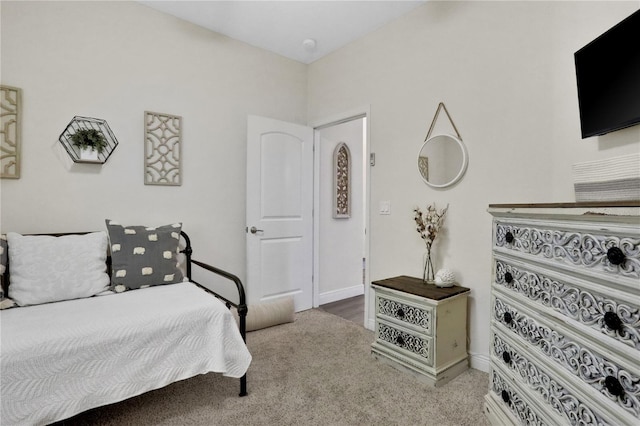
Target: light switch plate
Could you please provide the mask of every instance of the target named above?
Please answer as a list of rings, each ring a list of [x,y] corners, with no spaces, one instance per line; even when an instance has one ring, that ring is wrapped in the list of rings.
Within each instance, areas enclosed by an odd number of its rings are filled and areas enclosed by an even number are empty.
[[[391,214],[390,209],[390,201],[381,201],[379,204],[379,214],[382,215],[389,215]]]

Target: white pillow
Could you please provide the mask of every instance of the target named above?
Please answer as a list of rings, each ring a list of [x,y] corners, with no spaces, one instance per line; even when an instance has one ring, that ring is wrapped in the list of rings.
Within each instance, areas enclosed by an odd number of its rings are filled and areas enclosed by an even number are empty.
[[[81,235],[71,235],[58,237],[48,236],[25,236],[15,233],[7,233],[9,252],[10,277],[9,296],[20,306],[31,305],[64,300],[89,297],[108,289],[110,281],[106,272],[107,236],[104,231]]]

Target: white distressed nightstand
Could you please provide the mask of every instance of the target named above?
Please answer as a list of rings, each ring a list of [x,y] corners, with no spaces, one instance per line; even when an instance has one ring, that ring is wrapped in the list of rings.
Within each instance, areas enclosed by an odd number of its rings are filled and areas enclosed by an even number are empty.
[[[436,386],[443,385],[468,368],[467,337],[467,299],[470,289],[458,286],[443,288],[424,284],[421,279],[407,276],[400,276],[383,280],[371,282],[375,295],[376,314],[375,319],[376,337],[371,350],[376,358],[390,364],[399,370],[409,372],[424,382]]]

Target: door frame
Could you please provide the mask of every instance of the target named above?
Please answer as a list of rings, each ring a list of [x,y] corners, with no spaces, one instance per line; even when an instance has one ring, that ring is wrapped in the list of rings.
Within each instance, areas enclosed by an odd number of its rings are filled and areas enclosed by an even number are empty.
[[[308,125],[314,129],[314,142],[313,207],[313,307],[319,307],[319,259],[319,215],[314,212],[319,212],[320,186],[320,157],[319,153],[320,135],[320,130],[329,127],[360,118],[365,118],[365,138],[363,153],[365,163],[363,169],[363,187],[364,193],[363,202],[364,228],[363,254],[365,258],[364,273],[364,287],[365,305],[363,323],[365,328],[372,329],[369,319],[370,293],[370,281],[369,277],[370,267],[370,178],[370,132],[371,122],[370,105],[365,105],[345,112],[313,121]]]

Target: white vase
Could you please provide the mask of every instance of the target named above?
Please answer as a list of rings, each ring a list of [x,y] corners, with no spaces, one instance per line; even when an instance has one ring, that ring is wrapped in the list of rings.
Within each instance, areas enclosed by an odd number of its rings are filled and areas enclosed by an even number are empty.
[[[89,148],[81,148],[80,151],[80,160],[85,161],[98,161],[98,152],[96,149],[88,147]]]

